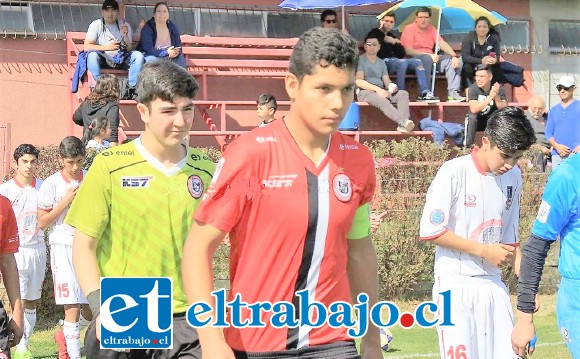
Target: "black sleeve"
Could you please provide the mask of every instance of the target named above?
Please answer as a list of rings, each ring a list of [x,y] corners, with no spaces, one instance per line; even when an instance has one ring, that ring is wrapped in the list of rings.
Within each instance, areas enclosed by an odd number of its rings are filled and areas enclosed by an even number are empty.
[[[491,34],[488,40],[488,43],[492,46],[493,50],[496,54],[496,58],[500,59],[499,58],[500,54],[501,54],[500,45],[500,40],[497,34]]]
[[[109,119],[109,123],[111,128],[111,135],[108,140],[109,142],[113,142],[117,143],[118,141],[119,114],[119,109],[118,104],[115,103],[110,106],[106,113],[106,117]]]
[[[465,63],[476,64],[480,64],[482,63],[482,59],[473,56],[472,51],[472,44],[474,40],[473,36],[470,32],[464,39],[462,42],[461,47],[461,51],[462,61]]]
[[[535,308],[535,296],[538,291],[539,284],[547,255],[549,249],[552,241],[547,241],[532,234],[529,240],[524,246],[522,250],[522,259],[518,284],[517,309],[525,313],[533,313]]]

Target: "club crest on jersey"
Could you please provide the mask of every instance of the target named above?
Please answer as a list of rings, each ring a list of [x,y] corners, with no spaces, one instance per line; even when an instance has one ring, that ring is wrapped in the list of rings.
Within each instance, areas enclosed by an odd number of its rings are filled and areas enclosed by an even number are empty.
[[[464,200],[464,205],[467,207],[473,207],[477,206],[477,199],[475,195],[467,194],[466,193]]]
[[[443,223],[445,219],[445,215],[443,211],[439,209],[436,209],[432,211],[430,215],[430,222],[434,225],[439,225]]]
[[[192,175],[188,178],[187,183],[187,187],[190,194],[194,199],[198,199],[202,196],[204,188],[203,182],[199,176],[195,175]]]
[[[512,204],[513,194],[513,186],[507,186],[507,191],[506,198],[507,196],[506,205],[506,210],[509,210]]]
[[[343,202],[347,202],[351,200],[352,196],[353,189],[352,188],[352,184],[350,179],[347,175],[340,173],[342,174],[338,174],[334,177],[333,184],[333,190],[335,195],[339,200]]]

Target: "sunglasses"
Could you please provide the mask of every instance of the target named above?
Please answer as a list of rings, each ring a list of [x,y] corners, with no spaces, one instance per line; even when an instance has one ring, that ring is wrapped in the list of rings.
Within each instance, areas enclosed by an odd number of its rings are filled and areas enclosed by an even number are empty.
[[[328,24],[335,23],[338,21],[335,19],[331,20],[325,20],[324,22]]]
[[[558,91],[564,90],[565,91],[571,91],[569,90],[575,86],[566,87],[561,85],[557,85],[556,87]]]
[[[378,43],[366,42],[366,45],[369,46],[373,47],[381,45]]]

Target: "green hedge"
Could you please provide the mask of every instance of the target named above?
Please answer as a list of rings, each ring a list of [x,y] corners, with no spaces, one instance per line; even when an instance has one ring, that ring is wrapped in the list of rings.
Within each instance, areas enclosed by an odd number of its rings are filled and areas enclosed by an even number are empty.
[[[418,239],[419,222],[424,202],[425,194],[440,165],[446,160],[466,152],[438,146],[421,138],[411,138],[397,142],[375,141],[367,144],[380,165],[377,170],[379,185],[373,205],[373,210],[388,211],[388,215],[374,237],[379,263],[380,298],[400,300],[415,297],[423,297],[429,292],[433,277],[434,246]],[[520,226],[521,239],[523,243],[527,238],[540,201],[541,194],[547,175],[535,172],[535,168],[521,166],[524,174],[524,194],[521,205]],[[54,306],[52,277],[48,267],[44,284],[43,299],[39,308],[39,316],[46,325],[54,325],[62,315],[62,308]],[[43,147],[41,152],[38,177],[45,178],[59,169],[56,147]],[[228,281],[228,247],[221,245],[215,256],[214,273],[221,286]],[[553,292],[559,279],[554,266],[557,260],[557,248],[553,249],[548,261],[550,267],[546,270],[541,288],[545,292]],[[214,148],[200,148],[217,162],[220,152]],[[517,283],[512,279],[507,281],[512,292]],[[95,153],[89,153],[87,161],[87,168],[91,163]],[[531,150],[527,155],[527,159],[531,159],[537,154]],[[510,278],[506,269],[506,278]]]

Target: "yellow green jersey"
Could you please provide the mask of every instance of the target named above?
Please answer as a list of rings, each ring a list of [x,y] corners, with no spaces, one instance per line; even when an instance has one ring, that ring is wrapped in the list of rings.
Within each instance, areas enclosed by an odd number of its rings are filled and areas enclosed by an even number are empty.
[[[96,157],[73,202],[65,221],[83,233],[97,240],[96,255],[101,277],[173,277],[173,304],[174,314],[187,311],[187,303],[182,284],[181,261],[184,243],[193,220],[193,213],[211,181],[215,165],[204,153],[189,147],[187,156],[173,167],[168,168],[146,151],[140,140],[136,139],[130,143],[105,150]]]

